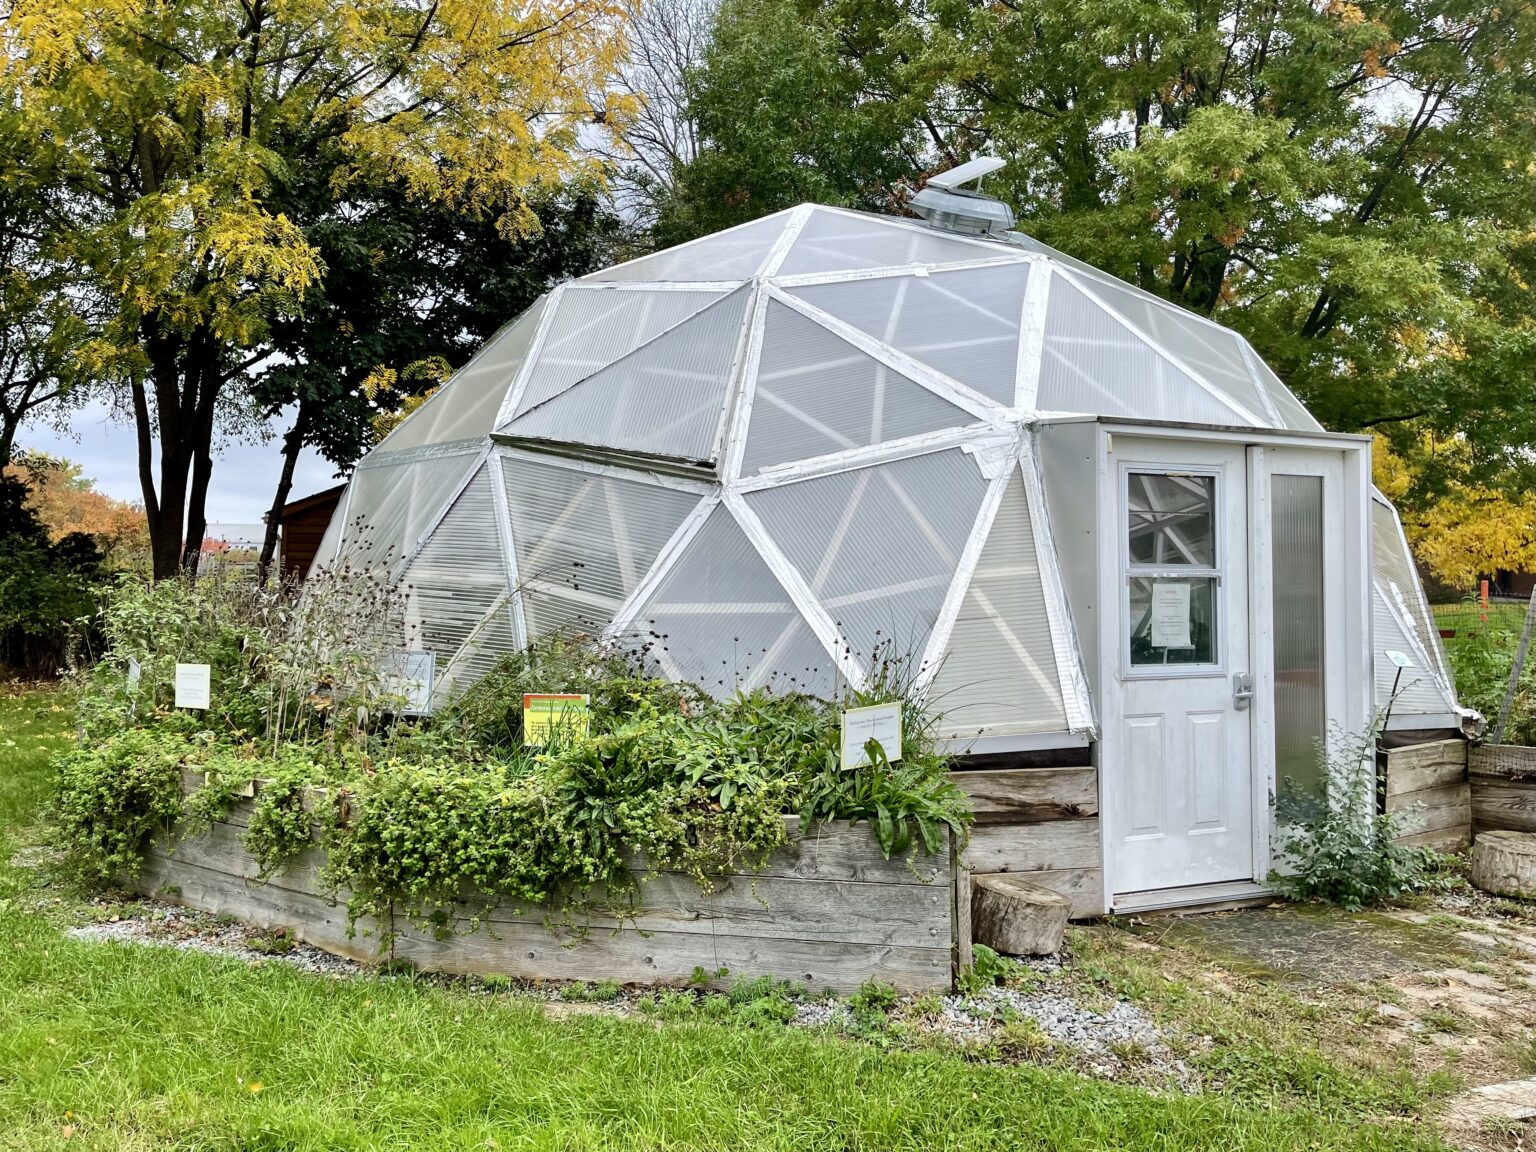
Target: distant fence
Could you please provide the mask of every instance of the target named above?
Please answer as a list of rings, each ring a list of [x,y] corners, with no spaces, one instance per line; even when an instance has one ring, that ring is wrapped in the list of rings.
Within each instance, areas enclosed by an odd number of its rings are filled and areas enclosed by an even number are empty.
[[[1490,739],[1508,688],[1511,671],[1520,652],[1520,639],[1529,603],[1525,599],[1491,598],[1484,602],[1473,597],[1456,603],[1432,605],[1434,622],[1447,655],[1461,702],[1481,712],[1488,722],[1488,735]],[[1518,688],[1511,702],[1508,722],[1501,738],[1504,744],[1536,745],[1536,659],[1528,655],[1521,670]]]

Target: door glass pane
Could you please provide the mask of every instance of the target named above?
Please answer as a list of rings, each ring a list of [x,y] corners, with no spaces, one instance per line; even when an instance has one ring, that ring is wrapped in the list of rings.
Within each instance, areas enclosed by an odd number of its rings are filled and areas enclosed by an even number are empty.
[[[1271,481],[1276,778],[1278,795],[1307,810],[1323,797],[1322,743],[1325,732],[1323,553],[1323,478],[1319,475],[1273,475]]]
[[[1132,577],[1129,583],[1130,653],[1132,666],[1164,665],[1213,664],[1217,662],[1215,613],[1216,577],[1166,579],[1150,577]]]
[[[1183,566],[1214,569],[1214,476],[1143,472],[1130,472],[1127,477],[1129,520],[1129,555],[1132,564],[1162,567]]]

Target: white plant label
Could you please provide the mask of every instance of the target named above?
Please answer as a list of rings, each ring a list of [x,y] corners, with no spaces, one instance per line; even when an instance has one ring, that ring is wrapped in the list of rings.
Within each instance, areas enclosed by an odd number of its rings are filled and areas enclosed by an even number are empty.
[[[841,715],[841,763],[844,770],[865,766],[871,762],[865,747],[871,739],[877,741],[891,762],[899,761],[902,757],[902,705],[900,701],[844,710]]]
[[[435,651],[400,651],[385,657],[383,668],[386,688],[391,694],[404,698],[403,715],[427,715],[431,713],[435,674]]]
[[[1170,648],[1191,648],[1190,629],[1190,584],[1182,581],[1154,581],[1152,589],[1152,612],[1150,632],[1150,642],[1153,647]]]
[[[206,664],[189,664],[177,663],[175,671],[175,706],[179,708],[200,709],[204,710],[210,707],[211,697],[211,667]]]
[[[130,694],[135,693],[141,680],[142,670],[138,660],[129,657],[126,679],[126,687]]]
[[[1403,652],[1396,650],[1385,650],[1384,653],[1392,664],[1401,669],[1408,669],[1414,667],[1413,663],[1409,657]]]

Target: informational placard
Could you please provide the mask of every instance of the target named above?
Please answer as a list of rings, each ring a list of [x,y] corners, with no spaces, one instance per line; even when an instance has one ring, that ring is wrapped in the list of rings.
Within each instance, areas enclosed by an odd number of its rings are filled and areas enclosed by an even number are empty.
[[[409,716],[422,716],[430,714],[435,681],[435,653],[431,651],[401,651],[389,655],[384,664],[385,689],[389,694],[403,699],[402,714]]]
[[[881,704],[847,709],[841,713],[841,765],[844,770],[865,766],[871,762],[867,746],[871,740],[876,741],[891,762],[899,761],[902,757],[902,704],[898,701]]]
[[[194,664],[178,663],[175,668],[174,701],[175,707],[205,710],[211,706],[211,667],[207,664]]]
[[[1190,610],[1191,606],[1190,583],[1182,581],[1154,581],[1152,585],[1152,597],[1150,631],[1150,642],[1153,647],[1170,648],[1191,648]]]
[[[544,747],[558,734],[564,738],[578,738],[588,735],[590,721],[589,698],[586,694],[528,693],[523,695],[523,729],[525,746]]]
[[[136,693],[142,676],[142,670],[138,661],[130,657],[128,661],[128,666],[126,676],[126,688],[130,695]]]
[[[1412,660],[1403,652],[1389,649],[1384,651],[1384,653],[1391,663],[1400,669],[1409,669],[1414,667]]]

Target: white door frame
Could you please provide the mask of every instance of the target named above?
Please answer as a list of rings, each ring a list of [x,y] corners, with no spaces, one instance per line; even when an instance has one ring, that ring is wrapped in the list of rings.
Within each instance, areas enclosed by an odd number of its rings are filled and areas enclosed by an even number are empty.
[[[1255,688],[1251,719],[1255,890],[1260,890],[1272,866],[1271,797],[1274,786],[1274,693],[1272,615],[1273,592],[1269,524],[1269,470],[1265,449],[1316,449],[1341,453],[1343,523],[1331,527],[1324,538],[1337,541],[1345,583],[1329,601],[1328,611],[1339,614],[1328,622],[1329,656],[1341,665],[1327,670],[1340,691],[1328,693],[1329,723],[1353,732],[1363,730],[1372,712],[1372,679],[1370,501],[1370,439],[1364,436],[1323,433],[1296,435],[1255,429],[1241,431],[1100,423],[1097,435],[1097,487],[1100,497],[1097,537],[1099,626],[1097,652],[1084,656],[1099,663],[1100,721],[1097,754],[1100,802],[1100,851],[1105,911],[1113,911],[1116,890],[1131,891],[1136,885],[1115,877],[1108,836],[1104,834],[1106,802],[1112,803],[1104,776],[1122,764],[1118,743],[1125,703],[1120,693],[1121,633],[1120,471],[1114,448],[1117,438],[1214,441],[1245,445],[1248,449],[1249,587],[1249,660]]]

